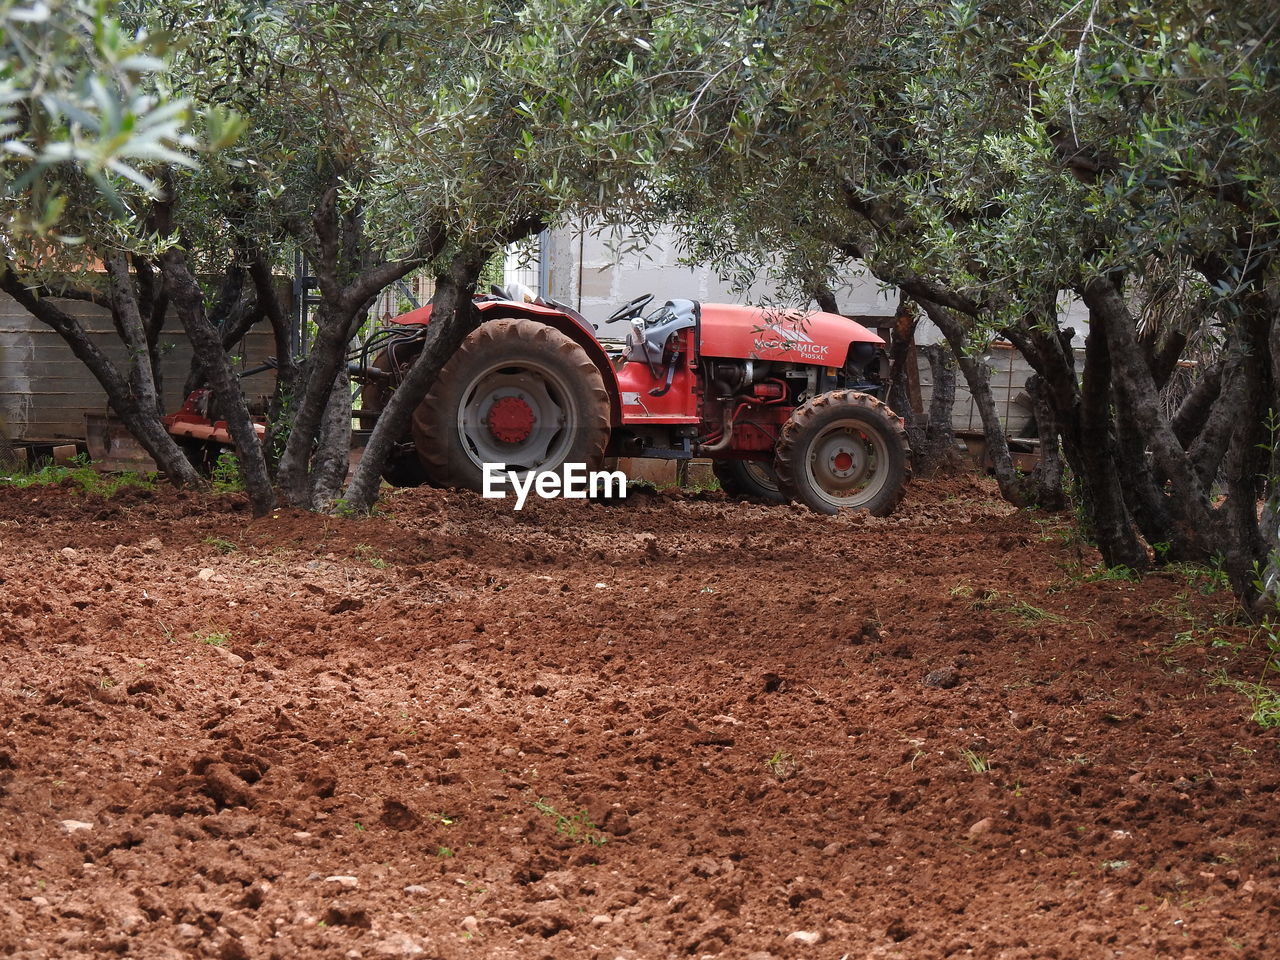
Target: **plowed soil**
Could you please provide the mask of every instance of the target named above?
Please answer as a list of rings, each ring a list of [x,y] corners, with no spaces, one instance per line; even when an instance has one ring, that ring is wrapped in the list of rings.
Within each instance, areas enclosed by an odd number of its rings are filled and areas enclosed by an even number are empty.
[[[629,958],[1267,958],[1280,956],[1280,764],[1276,733],[1251,722],[1248,690],[1262,665],[1257,637],[1231,621],[1232,599],[1208,575],[1169,570],[1140,582],[1089,577],[1097,556],[1073,537],[1067,519],[1014,512],[982,481],[917,484],[896,517],[820,517],[795,508],[731,502],[719,494],[633,496],[624,504],[506,502],[424,489],[388,497],[383,517],[361,522],[283,511],[255,522],[237,498],[130,489],[107,501],[69,488],[0,489],[0,955],[24,958]]]

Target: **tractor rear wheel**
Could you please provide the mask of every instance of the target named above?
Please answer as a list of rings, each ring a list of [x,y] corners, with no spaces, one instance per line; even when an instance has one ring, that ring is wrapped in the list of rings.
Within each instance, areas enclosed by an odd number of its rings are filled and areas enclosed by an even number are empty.
[[[412,431],[417,453],[430,483],[480,491],[483,487],[484,463],[505,463],[505,470],[523,473],[556,471],[566,462],[586,464],[588,470],[599,469],[610,432],[610,404],[601,373],[580,345],[554,328],[532,320],[506,318],[483,323],[470,334],[442,369],[432,389],[413,414]]]
[[[737,497],[752,497],[772,503],[786,503],[786,498],[778,487],[777,475],[770,464],[762,461],[732,460],[715,460],[712,464],[713,472],[725,494]]]
[[[820,513],[833,514],[842,508],[864,509],[876,516],[888,516],[903,498],[910,475],[909,449],[904,423],[887,405],[869,395],[846,389],[821,395],[797,408],[783,428],[775,452],[774,464],[782,493]]]

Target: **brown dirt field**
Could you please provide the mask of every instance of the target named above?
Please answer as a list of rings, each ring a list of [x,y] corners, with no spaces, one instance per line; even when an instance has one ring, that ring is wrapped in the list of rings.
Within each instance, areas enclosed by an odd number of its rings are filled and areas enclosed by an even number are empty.
[[[1014,512],[982,481],[918,484],[895,518],[821,517],[797,509],[728,502],[721,495],[632,497],[626,504],[545,503],[513,514],[509,503],[422,489],[391,496],[385,517],[362,523],[285,511],[254,522],[237,498],[128,490],[107,501],[65,487],[0,491],[0,955],[22,958],[630,958],[1263,958],[1280,956],[1280,764],[1276,734],[1249,721],[1249,700],[1220,677],[1256,678],[1261,660],[1246,628],[1229,624],[1231,597],[1194,575],[1167,571],[1139,583],[1083,579],[1095,556],[1072,539],[1065,519]]]

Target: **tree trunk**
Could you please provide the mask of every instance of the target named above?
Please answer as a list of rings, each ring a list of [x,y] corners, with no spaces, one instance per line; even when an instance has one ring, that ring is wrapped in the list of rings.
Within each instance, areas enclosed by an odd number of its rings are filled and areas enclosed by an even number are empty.
[[[127,258],[123,253],[115,253],[106,258],[105,263],[110,281],[113,306],[129,362],[129,384],[131,394],[144,409],[154,410],[157,416],[163,415],[153,372],[152,353],[136,296]]]
[[[919,452],[912,448],[914,465],[924,476],[931,476],[941,472],[954,470],[957,465],[955,428],[953,422],[953,412],[956,388],[956,369],[951,348],[940,342],[920,348],[929,361],[932,378],[932,389],[928,417]]]
[[[1111,389],[1110,357],[1105,331],[1091,324],[1085,347],[1085,367],[1080,393],[1078,437],[1068,449],[1081,484],[1086,515],[1093,525],[1092,534],[1107,567],[1123,566],[1136,570],[1146,569],[1149,557],[1135,534],[1124,500],[1115,462],[1110,401]]]
[[[320,305],[317,320],[318,333],[307,358],[301,366],[298,379],[301,395],[295,395],[296,405],[283,455],[280,460],[278,478],[284,498],[290,503],[308,509],[312,504],[311,462],[325,412],[337,378],[344,367],[350,317],[341,313],[342,303],[325,302]]]
[[[834,293],[825,280],[819,279],[808,284],[808,291],[821,311],[840,315],[838,304]]]
[[[234,442],[241,471],[254,514],[261,517],[274,508],[275,498],[261,445],[242,390],[217,329],[209,320],[205,312],[203,295],[181,252],[172,248],[162,256],[166,287],[191,342],[193,351],[213,389],[219,408]]]
[[[1213,519],[1205,488],[1169,424],[1162,415],[1153,378],[1136,340],[1135,326],[1124,301],[1115,285],[1108,279],[1101,278],[1088,282],[1081,292],[1090,313],[1091,330],[1100,329],[1107,339],[1113,382],[1119,400],[1146,448],[1150,448],[1161,471],[1170,480],[1169,511],[1173,524],[1171,532],[1179,554],[1207,559],[1211,552],[1208,539],[1213,527]]]
[[[74,354],[91,372],[105,391],[111,408],[174,485],[202,486],[205,482],[162,425],[154,400],[142,404],[133,394],[127,381],[87,335],[77,320],[47,300],[38,297],[24,285],[10,265],[6,264],[0,275],[0,287],[36,318],[52,328],[62,337]]]
[[[1261,590],[1253,612],[1259,617],[1276,611],[1280,606],[1280,305],[1273,296],[1270,306],[1270,324],[1268,342],[1272,390],[1270,400],[1272,415],[1266,425],[1270,456],[1268,487],[1260,523],[1266,557],[1261,580]]]
[[[317,316],[318,333],[310,354],[300,370],[295,391],[295,409],[283,455],[280,460],[278,478],[283,498],[297,506],[309,506],[312,501],[312,459],[329,400],[341,371],[345,368],[347,347],[358,326],[359,318],[374,296],[384,288],[439,255],[448,236],[441,227],[425,234],[417,250],[404,260],[382,263],[359,271],[346,284],[339,278],[340,264],[354,264],[357,241],[351,234],[356,225],[351,217],[338,215],[336,186],[328,192],[312,220],[318,249],[315,267],[322,297]]]
[[[416,356],[380,414],[344,497],[349,510],[365,513],[371,510],[376,500],[383,468],[392,449],[408,431],[412,414],[432,387],[440,370],[475,326],[477,317],[471,307],[478,276],[487,259],[487,251],[460,254],[454,258],[447,273],[438,277],[431,318],[421,352]]]
[[[1175,436],[1186,450],[1202,431],[1207,421],[1213,406],[1221,390],[1224,362],[1219,360],[1205,370],[1180,405],[1171,423]]]
[[[1240,369],[1241,397],[1224,466],[1226,497],[1217,514],[1222,527],[1220,539],[1226,544],[1221,561],[1235,592],[1248,612],[1255,613],[1264,605],[1259,572],[1264,570],[1268,559],[1267,542],[1259,520],[1258,502],[1266,494],[1266,472],[1272,464],[1274,436],[1269,428],[1274,426],[1277,409],[1273,407],[1268,356],[1268,334],[1276,321],[1268,311],[1265,298],[1256,295],[1247,299],[1247,309],[1237,318],[1233,331],[1243,347],[1244,359]]]
[[[890,370],[887,400],[891,408],[903,418],[910,446],[913,453],[924,446],[924,429],[923,414],[914,401],[918,394],[918,356],[914,337],[918,324],[918,315],[905,296],[900,299],[893,321],[892,335],[889,347]],[[917,388],[911,389],[914,381]]]
[[[1236,419],[1241,411],[1247,389],[1247,352],[1239,337],[1231,333],[1229,338],[1219,380],[1219,389],[1199,426],[1198,434],[1192,438],[1186,450],[1197,475],[1206,491],[1211,490],[1232,439]]]
[[[1045,510],[1063,510],[1066,506],[1066,498],[1063,486],[1063,468],[1060,439],[1061,429],[1060,422],[1050,402],[1043,376],[1034,373],[1026,382],[1027,391],[1032,400],[1034,417],[1040,442],[1039,460],[1031,475],[1025,481],[1033,489],[1032,499],[1035,504]]]
[[[1157,559],[1173,561],[1190,560],[1195,558],[1180,553],[1182,543],[1174,536],[1174,526],[1159,483],[1151,468],[1142,436],[1126,416],[1116,416],[1117,446],[1116,468],[1120,478],[1126,506],[1146,542],[1156,548]]]
[[[350,464],[352,428],[352,404],[350,380],[345,365],[339,371],[325,411],[313,460],[310,508],[325,513],[331,509],[341,493]]]
[[[247,334],[265,315],[263,307],[253,296],[248,296],[238,287],[229,292],[231,281],[225,279],[216,302],[205,311],[209,323],[217,330],[223,351],[229,354]],[[194,355],[184,387],[184,394],[188,395],[206,383],[203,374],[203,367]],[[228,277],[235,277],[242,285],[244,278],[244,269],[232,266],[227,272]]]
[[[132,262],[139,282],[140,298],[140,307],[150,360],[150,364],[155,391],[158,397],[163,397],[163,381],[159,341],[163,328],[168,306],[168,302],[163,283],[158,282],[151,262],[141,255],[133,255]]]
[[[940,329],[950,345],[980,415],[993,472],[1003,498],[1015,506],[1022,507],[1030,505],[1026,488],[1017,475],[1008,445],[1007,437],[990,389],[990,371],[985,362],[967,353],[967,331],[959,315],[950,309],[931,301],[917,299],[929,317]]]
[[[275,349],[276,380],[267,415],[267,428],[263,443],[269,471],[274,471],[276,463],[277,438],[284,424],[284,413],[294,394],[297,377],[297,367],[293,352],[292,338],[289,320],[282,307],[268,260],[261,250],[254,249],[249,260],[249,276],[254,286],[256,300],[271,326]]]

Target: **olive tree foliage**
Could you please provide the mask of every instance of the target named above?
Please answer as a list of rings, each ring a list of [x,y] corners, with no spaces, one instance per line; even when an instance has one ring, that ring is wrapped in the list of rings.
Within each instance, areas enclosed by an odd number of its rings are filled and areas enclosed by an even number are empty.
[[[58,227],[65,204],[66,181],[85,176],[106,198],[118,198],[116,183],[122,180],[148,191],[155,187],[140,165],[158,160],[191,167],[197,142],[187,132],[187,103],[157,95],[148,81],[165,70],[165,43],[132,36],[99,5],[77,0],[32,2],[0,1],[0,42],[5,64],[0,80],[0,189],[6,200],[8,234],[47,237]]]
[[[301,372],[291,433],[280,466],[281,491],[296,504],[364,511],[373,505],[383,463],[443,365],[478,320],[470,304],[482,267],[496,252],[569,215],[651,217],[652,197],[644,186],[660,159],[662,136],[673,102],[664,79],[692,58],[678,43],[646,47],[638,31],[649,15],[642,3],[435,3],[273,6],[289,37],[272,46],[275,69],[315,97],[281,123],[315,125],[303,141],[317,144],[319,182],[295,192],[301,173],[286,186],[280,205],[295,212],[287,229],[312,255],[321,290],[317,341]],[[336,470],[323,482],[327,450],[340,451],[344,473],[346,444],[326,444],[348,424],[340,359],[370,297],[392,280],[424,265],[437,274],[436,300],[421,350],[381,413],[349,485],[337,501]],[[373,251],[375,265],[359,275],[350,265]]]
[[[235,146],[195,171],[175,171],[167,182],[165,276],[175,291],[185,287],[192,331],[202,328],[191,269],[233,278],[290,245],[305,250],[319,285],[314,337],[308,356],[281,376],[274,429],[284,437],[277,478],[280,495],[300,507],[367,510],[376,496],[381,467],[443,363],[475,324],[471,300],[481,267],[502,247],[536,233],[568,212],[643,209],[650,201],[640,183],[655,161],[628,138],[657,144],[664,115],[642,94],[651,74],[684,52],[644,50],[633,36],[643,5],[465,3],[455,0],[389,4],[348,0],[327,4],[224,0],[137,7],[136,17],[149,28],[187,37],[175,68],[174,86],[195,101],[238,113],[248,126]],[[438,281],[433,315],[417,360],[382,412],[345,493],[351,412],[345,362],[349,346],[378,291],[419,268],[432,270]],[[228,421],[242,420],[233,395],[213,383]],[[594,32],[591,45],[582,44],[580,27]],[[595,82],[573,85],[587,71]],[[627,129],[612,125],[625,115]]]
[[[41,3],[0,3],[0,41],[7,67],[0,76],[0,201],[4,207],[0,287],[59,334],[101,383],[113,409],[175,483],[198,483],[199,477],[161,425],[156,372],[156,346],[164,309],[160,282],[148,264],[131,278],[130,256],[137,251],[126,225],[136,208],[163,195],[155,170],[195,168],[200,155],[234,136],[225,116],[194,111],[186,100],[170,95],[164,83],[169,45],[166,38],[133,32],[102,5],[73,0],[51,0]],[[51,300],[55,297],[86,299],[108,305],[128,355],[128,369],[120,370],[86,334],[78,320]],[[104,266],[107,283],[98,280]]]
[[[643,208],[649,201],[639,182],[654,160],[628,138],[658,144],[663,116],[638,92],[648,78],[634,55],[661,70],[678,49],[657,54],[634,40],[644,5],[466,3],[450,0],[388,4],[350,0],[324,4],[241,0],[155,4],[121,0],[114,20],[69,2],[51,7],[69,12],[66,46],[102,44],[119,72],[88,70],[61,86],[86,90],[112,119],[102,87],[133,97],[119,122],[93,124],[93,109],[50,114],[50,150],[31,154],[32,167],[74,144],[66,187],[47,191],[48,177],[23,182],[25,206],[62,225],[69,236],[21,262],[29,275],[12,292],[60,329],[103,382],[116,409],[174,480],[198,481],[161,426],[156,343],[164,315],[172,307],[190,335],[197,361],[187,386],[208,383],[216,398],[212,412],[227,420],[257,513],[273,506],[273,452],[279,451],[277,490],[287,501],[305,507],[367,509],[376,495],[380,465],[442,364],[476,321],[470,302],[481,266],[501,247],[528,236],[568,212]],[[437,303],[421,357],[382,415],[345,497],[351,414],[345,355],[375,296],[390,283],[420,268],[438,274]],[[265,317],[276,329],[278,370],[268,446],[260,445],[227,352],[248,327]],[[310,353],[292,358],[273,277],[296,248],[306,253],[320,287]],[[109,304],[132,361],[128,377],[115,376],[75,323],[47,300],[53,287],[30,272],[37,263],[61,294]],[[32,70],[50,62],[48,32],[34,31]],[[86,133],[100,128],[103,139],[128,128],[107,150]],[[598,83],[573,87],[582,70],[596,73]],[[99,266],[107,266],[108,283],[94,285]],[[590,47],[579,44],[582,29],[594,33]],[[609,125],[625,115],[628,130]]]
[[[409,419],[446,361],[475,323],[469,303],[483,264],[498,250],[572,215],[656,224],[655,200],[647,185],[662,162],[665,129],[680,96],[673,96],[670,77],[690,78],[686,67],[693,55],[670,37],[660,44],[647,43],[645,26],[653,16],[652,5],[634,0],[604,4],[591,0],[535,0],[525,3],[470,4],[449,40],[458,46],[447,59],[450,71],[426,110],[401,118],[388,149],[403,159],[397,179],[375,185],[376,197],[397,213],[389,219],[414,236],[433,230],[445,239],[446,256],[437,278],[437,298],[423,348],[381,415],[344,498],[350,509],[371,507],[385,448],[406,434]],[[421,57],[423,39],[414,33],[412,48]],[[406,194],[406,179],[421,192]],[[358,45],[350,56],[363,56]]]
[[[708,49],[714,81],[687,127],[702,136],[677,169],[668,170],[673,219],[688,226],[692,252],[749,272],[780,250],[783,270],[801,285],[859,258],[876,276],[913,296],[945,333],[971,386],[984,375],[975,353],[994,333],[1007,336],[1032,364],[1052,435],[1060,436],[1081,512],[1107,564],[1141,569],[1172,558],[1221,563],[1246,606],[1259,611],[1269,602],[1259,587],[1275,547],[1277,395],[1276,244],[1280,151],[1275,2],[1222,9],[1209,3],[1038,3],[964,1],[949,3],[765,5],[743,10],[736,42]],[[1064,291],[1081,299],[1090,317],[1081,370],[1057,308]],[[1199,379],[1182,407],[1167,411],[1159,392],[1183,358],[1196,360]],[[1007,464],[1001,490],[1025,503],[1027,488]],[[1260,526],[1258,500],[1270,504]]]
[[[262,512],[274,503],[273,482],[290,504],[325,509],[337,502],[349,464],[351,393],[346,371],[347,349],[376,295],[388,284],[422,267],[442,267],[453,253],[435,187],[452,172],[439,149],[417,156],[396,147],[403,125],[431,115],[456,71],[457,37],[467,37],[469,12],[461,4],[446,2],[389,5],[353,2],[328,4],[219,0],[215,2],[127,3],[131,22],[153,33],[184,37],[170,72],[172,86],[192,101],[244,121],[237,143],[193,170],[168,169],[151,236],[174,305],[191,337],[198,363],[188,385],[210,384],[217,414],[227,420],[256,511]],[[258,443],[243,390],[230,368],[227,351],[262,318],[270,321],[275,337],[276,388],[270,405],[266,443]],[[294,251],[304,252],[320,287],[310,352],[305,358],[294,357],[285,306],[277,295],[280,274],[292,272]]]

